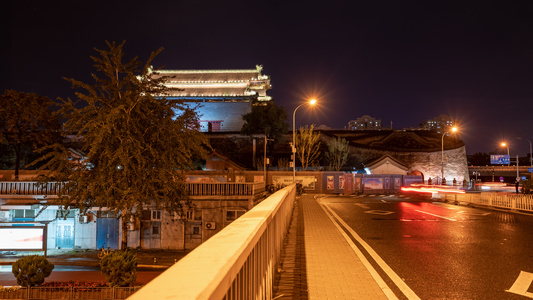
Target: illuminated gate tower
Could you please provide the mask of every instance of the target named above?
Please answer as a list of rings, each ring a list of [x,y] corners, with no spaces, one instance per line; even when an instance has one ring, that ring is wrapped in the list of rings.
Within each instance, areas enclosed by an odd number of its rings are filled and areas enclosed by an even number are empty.
[[[200,118],[201,131],[209,132],[228,131],[240,131],[243,124],[242,115],[251,112],[252,105],[257,105],[273,99],[265,93],[271,88],[269,76],[261,74],[262,66],[257,65],[255,69],[231,70],[160,70],[154,77],[168,76],[165,85],[171,89],[167,99],[183,100],[187,104],[191,106],[197,105]]]

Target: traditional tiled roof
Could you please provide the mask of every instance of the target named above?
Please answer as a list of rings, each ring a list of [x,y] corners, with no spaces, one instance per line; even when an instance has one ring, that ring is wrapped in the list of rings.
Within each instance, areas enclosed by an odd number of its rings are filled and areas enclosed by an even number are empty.
[[[215,96],[229,97],[234,96],[258,96],[264,100],[270,98],[266,95],[266,91],[270,89],[270,77],[266,75],[261,75],[262,67],[257,65],[255,69],[229,70],[160,70],[153,73],[151,77],[156,78],[165,77],[165,85],[171,89],[169,96],[183,97],[190,96],[194,97]]]
[[[364,166],[371,168],[375,168],[382,165],[386,162],[390,162],[394,164],[397,168],[408,170],[409,168],[408,166],[393,157],[389,155],[383,155],[383,156],[375,158],[370,159],[364,162]]]

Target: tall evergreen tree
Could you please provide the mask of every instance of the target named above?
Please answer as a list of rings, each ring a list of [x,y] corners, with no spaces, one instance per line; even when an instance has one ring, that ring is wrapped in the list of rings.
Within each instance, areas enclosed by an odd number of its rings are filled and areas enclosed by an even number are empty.
[[[14,166],[15,174],[15,179],[18,179],[19,172],[21,165],[23,150],[27,148],[34,150],[40,147],[58,142],[60,125],[59,120],[52,115],[52,107],[54,103],[51,99],[36,94],[20,92],[12,90],[7,90],[0,97],[0,143],[4,144],[14,152],[15,156]]]
[[[91,57],[95,63],[97,73],[91,74],[95,81],[93,85],[67,78],[75,89],[83,89],[76,92],[77,101],[69,99],[62,101],[59,115],[67,120],[64,125],[66,132],[75,134],[77,140],[82,141],[80,151],[86,155],[84,159],[72,160],[69,151],[64,147],[57,145],[49,163],[44,166],[51,169],[56,180],[65,182],[63,197],[66,205],[71,204],[83,210],[93,207],[106,207],[114,209],[122,218],[124,229],[131,216],[141,217],[143,205],[182,214],[189,203],[182,170],[191,168],[193,157],[205,157],[209,146],[207,138],[200,132],[197,112],[182,103],[168,100],[163,97],[168,91],[162,84],[164,78],[156,79],[150,78],[149,71],[152,60],[162,49],[153,53],[144,65],[136,57],[128,62],[123,62],[123,50],[124,42],[119,45],[107,42],[108,50],[97,50],[99,56]],[[127,245],[127,231],[123,229],[122,244],[124,250]]]

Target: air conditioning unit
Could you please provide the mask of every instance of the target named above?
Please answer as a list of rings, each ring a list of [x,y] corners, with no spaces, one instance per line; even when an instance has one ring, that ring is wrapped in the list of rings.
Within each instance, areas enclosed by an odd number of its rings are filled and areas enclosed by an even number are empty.
[[[79,223],[88,223],[88,216],[86,215],[80,215],[79,218]]]
[[[205,222],[204,227],[205,229],[210,230],[215,230],[216,228],[216,223],[214,222]]]
[[[127,230],[130,231],[134,231],[135,229],[135,224],[133,223],[127,223]]]

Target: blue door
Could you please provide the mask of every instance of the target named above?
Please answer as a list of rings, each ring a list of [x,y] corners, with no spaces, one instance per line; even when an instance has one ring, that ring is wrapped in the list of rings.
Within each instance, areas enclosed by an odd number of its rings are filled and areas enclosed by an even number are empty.
[[[74,248],[74,218],[67,218],[66,220],[58,219],[56,225],[56,247],[60,249],[63,248]]]
[[[119,224],[119,220],[115,218],[97,218],[97,250],[102,248],[107,249],[118,249]]]

